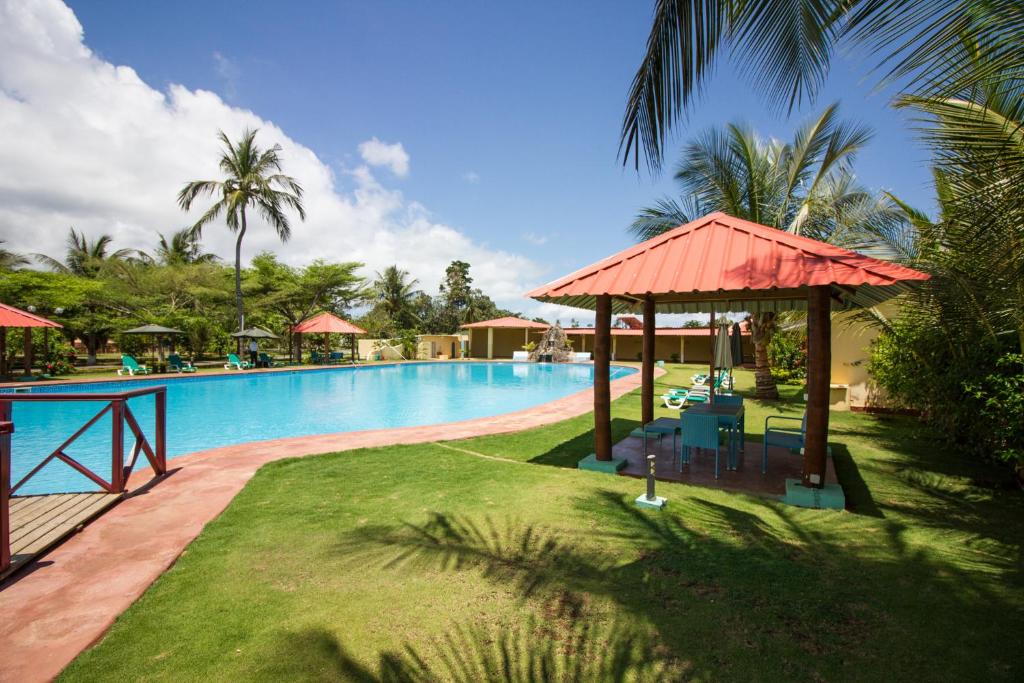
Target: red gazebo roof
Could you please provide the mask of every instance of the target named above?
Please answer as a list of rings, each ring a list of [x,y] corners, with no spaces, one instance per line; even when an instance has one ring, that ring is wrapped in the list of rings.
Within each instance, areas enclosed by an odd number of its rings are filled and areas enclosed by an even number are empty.
[[[651,294],[662,312],[705,312],[712,303],[717,310],[781,310],[804,307],[807,286],[833,285],[835,302],[844,307],[870,307],[910,289],[912,283],[927,280],[931,276],[911,269],[766,226],[733,217],[719,212],[696,220],[630,248],[526,294],[533,299],[594,310],[596,295],[612,295],[614,312],[639,311],[643,298]]]
[[[461,325],[462,328],[520,328],[540,329],[547,330],[550,325],[520,318],[511,316],[496,319],[466,324]]]
[[[24,311],[15,307],[0,303],[0,327],[18,327],[22,328],[31,327],[63,328],[60,324],[26,311]]]
[[[354,334],[366,334],[365,330],[328,312],[323,312],[293,327],[293,332],[300,333],[331,333]]]

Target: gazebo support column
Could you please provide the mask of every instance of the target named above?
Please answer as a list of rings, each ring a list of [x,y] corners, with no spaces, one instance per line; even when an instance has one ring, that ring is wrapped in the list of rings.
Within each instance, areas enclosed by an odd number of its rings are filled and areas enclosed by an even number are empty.
[[[610,403],[610,373],[611,315],[612,301],[610,295],[597,295],[596,300],[596,310],[594,346],[594,434],[595,452],[577,463],[580,469],[614,473],[626,466],[626,459],[613,459],[612,454]]]
[[[641,400],[642,406],[642,423],[646,424],[654,420],[654,375],[655,333],[655,302],[650,296],[644,299],[643,312],[643,332]]]
[[[807,399],[807,416],[802,483],[804,487],[823,488],[827,462],[828,411],[831,355],[830,350],[831,337],[830,328],[830,286],[816,286],[809,289],[807,317],[808,348]]]

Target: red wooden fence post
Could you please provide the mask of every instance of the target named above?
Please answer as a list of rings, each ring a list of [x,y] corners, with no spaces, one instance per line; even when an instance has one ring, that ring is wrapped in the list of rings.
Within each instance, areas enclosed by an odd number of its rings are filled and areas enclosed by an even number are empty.
[[[123,440],[124,418],[124,399],[111,400],[112,430],[111,492],[123,492],[125,488],[124,475],[124,447]]]
[[[9,514],[11,478],[11,451],[10,447],[11,435],[14,426],[11,421],[11,403],[7,401],[0,401],[0,573],[10,566],[11,559],[10,550],[10,518]]]
[[[158,464],[156,474],[159,475],[166,473],[166,389],[162,387],[155,395],[155,436],[154,434],[156,460]]]

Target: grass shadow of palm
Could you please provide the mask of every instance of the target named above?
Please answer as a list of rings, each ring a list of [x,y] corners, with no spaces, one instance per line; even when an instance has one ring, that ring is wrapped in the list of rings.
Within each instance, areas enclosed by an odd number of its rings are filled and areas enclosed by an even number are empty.
[[[549,622],[532,619],[520,624],[508,626],[459,626],[426,644],[407,643],[397,649],[378,653],[376,664],[359,661],[329,630],[317,628],[280,635],[280,656],[270,658],[262,673],[281,680],[337,681],[344,680],[362,683],[433,683],[441,681],[527,683],[539,681],[612,682],[632,680],[663,680],[667,663],[650,637],[627,625],[610,622],[569,622],[570,614],[558,614],[561,629],[554,633]],[[295,671],[296,653],[301,653],[302,670]]]
[[[558,444],[547,451],[530,459],[530,463],[569,468],[575,468],[579,460],[594,452],[594,429],[592,428]],[[627,437],[632,430],[640,426],[640,421],[618,417],[614,417],[611,421],[612,442],[615,443]],[[621,401],[629,397],[624,397]]]
[[[949,624],[967,615],[981,624],[996,596],[958,568],[904,542],[902,525],[879,518],[885,552],[864,553],[843,534],[828,534],[819,526],[827,514],[829,523],[858,524],[855,516],[801,511],[772,503],[749,502],[747,511],[694,495],[685,502],[685,515],[641,511],[617,491],[601,490],[576,500],[577,509],[600,521],[599,530],[556,529],[518,522],[433,513],[427,523],[362,529],[342,543],[347,550],[374,548],[389,569],[474,570],[490,581],[514,587],[524,600],[543,600],[560,593],[595,596],[616,604],[616,613],[629,615],[628,623],[648,624],[671,661],[686,661],[687,675],[723,675],[723,655],[715,648],[693,651],[693,642],[722,643],[723,633],[745,633],[746,647],[765,652],[801,652],[813,656],[785,675],[814,675],[822,660],[838,667],[854,658],[865,641],[894,642],[902,627],[887,613],[892,597],[881,587],[911,587],[930,597],[928,609]],[[906,644],[908,652],[925,652],[932,644],[925,638]],[[900,613],[903,620],[917,618],[912,610]]]

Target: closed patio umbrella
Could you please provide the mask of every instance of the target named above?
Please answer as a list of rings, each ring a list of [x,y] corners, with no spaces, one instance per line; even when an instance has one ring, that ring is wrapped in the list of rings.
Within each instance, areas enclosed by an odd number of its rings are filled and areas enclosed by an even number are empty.
[[[718,330],[715,337],[715,350],[714,348],[715,366],[719,372],[727,372],[731,375],[731,371],[734,366],[729,330],[729,320],[723,317],[717,322]],[[724,382],[721,386],[725,387]]]
[[[743,365],[742,334],[741,328],[739,323],[734,323],[732,326],[731,337],[731,346],[733,361],[733,367]]]
[[[161,339],[164,336],[179,334],[185,334],[182,330],[176,329],[154,324],[149,324],[123,331],[122,334],[128,334],[149,335],[154,337],[157,347],[158,359],[160,363],[164,363],[164,356]]]

